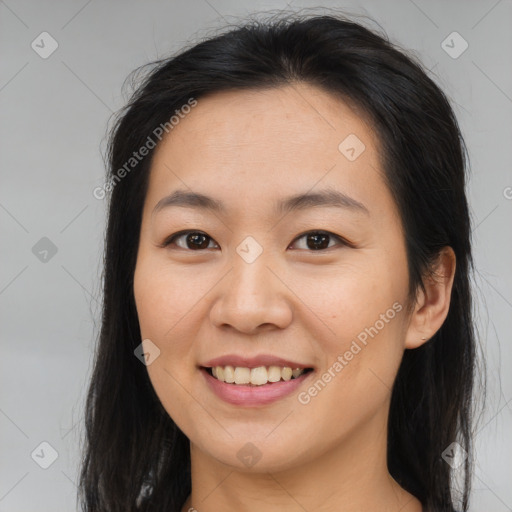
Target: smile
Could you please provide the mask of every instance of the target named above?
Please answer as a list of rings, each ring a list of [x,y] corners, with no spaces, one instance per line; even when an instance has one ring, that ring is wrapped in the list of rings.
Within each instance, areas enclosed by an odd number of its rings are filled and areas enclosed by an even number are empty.
[[[312,368],[297,368],[272,366],[251,368],[245,367],[228,366],[200,367],[200,372],[205,380],[205,384],[216,397],[229,404],[241,407],[256,407],[270,404],[299,391],[301,387],[306,386],[305,381],[309,382],[312,375],[316,373]],[[226,382],[226,378],[234,382]]]
[[[273,366],[266,367],[260,366],[255,368],[241,367],[234,367],[230,365],[224,366],[217,366],[210,368],[206,368],[209,374],[221,382],[238,385],[260,386],[281,381],[287,381],[298,378],[299,376],[312,370],[311,368],[297,368]]]

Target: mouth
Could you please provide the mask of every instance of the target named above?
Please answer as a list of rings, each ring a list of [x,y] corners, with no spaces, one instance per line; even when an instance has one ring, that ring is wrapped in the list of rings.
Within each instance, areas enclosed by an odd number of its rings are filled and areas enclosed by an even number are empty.
[[[313,368],[293,368],[286,366],[260,366],[252,368],[246,367],[236,367],[229,365],[223,366],[201,367],[205,372],[218,381],[235,386],[256,387],[276,384],[280,382],[286,382],[300,378],[300,377],[313,371]]]
[[[229,404],[241,407],[256,407],[268,405],[292,395],[311,381],[317,372],[315,367],[303,362],[280,357],[276,354],[259,354],[251,355],[234,353],[222,355],[210,360],[201,362],[197,367],[208,389],[219,398]]]
[[[204,378],[204,382],[213,394],[228,404],[244,408],[260,407],[269,405],[294,394],[302,387],[306,386],[315,374],[314,368],[304,368],[280,366],[237,367],[228,365],[226,366],[200,366],[199,370]]]

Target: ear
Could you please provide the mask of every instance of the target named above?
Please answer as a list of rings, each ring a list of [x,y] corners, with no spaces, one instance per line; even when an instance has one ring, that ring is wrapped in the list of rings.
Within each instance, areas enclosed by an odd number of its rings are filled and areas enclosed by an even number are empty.
[[[414,349],[424,344],[439,330],[446,318],[450,307],[451,292],[455,273],[456,263],[455,253],[451,247],[445,246],[440,252],[432,274],[424,279],[425,293],[419,288],[416,298],[416,303],[410,318],[409,325],[407,330],[405,348]]]

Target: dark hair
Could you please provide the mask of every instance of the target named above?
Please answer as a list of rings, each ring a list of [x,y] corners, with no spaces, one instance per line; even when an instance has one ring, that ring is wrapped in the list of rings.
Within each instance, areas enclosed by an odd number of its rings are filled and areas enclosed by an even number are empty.
[[[217,91],[274,88],[300,82],[312,84],[347,101],[371,120],[381,145],[383,175],[399,210],[405,235],[410,287],[410,306],[443,247],[452,246],[456,256],[456,268],[448,317],[432,339],[417,349],[406,350],[392,390],[388,429],[388,467],[392,476],[430,511],[451,511],[458,498],[462,511],[468,508],[472,470],[472,403],[475,361],[475,328],[472,320],[470,219],[465,191],[467,152],[450,102],[414,57],[392,44],[388,38],[344,17],[328,15],[305,16],[289,15],[271,20],[253,20],[196,44],[171,58],[157,60],[120,115],[111,132],[108,149],[109,167],[108,178],[112,184],[105,244],[102,324],[86,406],[86,435],[80,479],[80,499],[86,512],[141,510],[179,511],[191,490],[189,442],[164,409],[154,391],[145,366],[133,355],[141,340],[133,292],[133,282],[141,221],[153,151],[120,181],[118,172],[159,126],[164,125],[181,106]],[[462,491],[455,497],[452,469],[442,458],[442,452],[456,440],[468,454],[463,466]]]

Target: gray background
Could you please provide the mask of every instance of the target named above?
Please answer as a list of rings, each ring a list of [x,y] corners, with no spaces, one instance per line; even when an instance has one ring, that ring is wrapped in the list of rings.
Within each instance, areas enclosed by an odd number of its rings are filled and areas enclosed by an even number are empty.
[[[83,401],[91,367],[93,343],[99,327],[100,261],[106,203],[93,197],[92,190],[103,183],[104,170],[101,150],[109,117],[125,103],[120,89],[126,76],[137,66],[176,51],[188,42],[251,12],[286,8],[285,1],[190,0],[186,2],[72,1],[0,0],[0,38],[2,54],[0,69],[0,102],[2,113],[0,128],[0,221],[2,232],[0,279],[1,341],[0,376],[0,511],[74,511]],[[476,314],[489,370],[487,409],[477,429],[477,465],[471,511],[512,511],[512,384],[511,315],[512,180],[511,165],[512,122],[512,1],[461,1],[396,0],[389,2],[322,2],[322,6],[373,17],[395,42],[415,52],[452,100],[470,151],[471,177],[468,191],[474,225]],[[58,42],[58,49],[44,60],[31,46],[32,41],[42,46],[40,34],[46,31]],[[463,40],[449,38],[443,47],[442,42],[456,30],[470,46],[458,58],[452,56],[462,49]],[[319,4],[297,0],[289,2],[289,9],[312,8]],[[39,444],[46,441],[59,455],[47,470],[38,465],[51,462],[51,449]],[[39,241],[46,236],[58,250],[54,255],[48,251],[48,241]],[[39,52],[51,49],[48,38]]]

